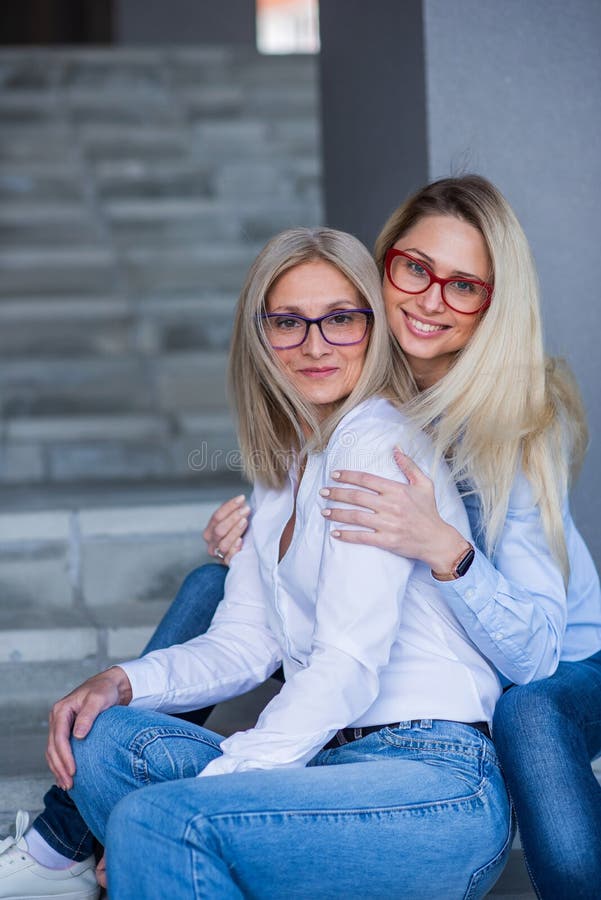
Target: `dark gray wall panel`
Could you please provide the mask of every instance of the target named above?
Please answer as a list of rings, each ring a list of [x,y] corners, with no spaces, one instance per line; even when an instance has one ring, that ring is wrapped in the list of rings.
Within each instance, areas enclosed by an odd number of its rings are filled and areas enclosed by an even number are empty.
[[[221,2],[214,0],[116,0],[115,19],[115,42],[123,44],[155,44],[242,43],[255,44],[255,0],[228,0]]]
[[[362,0],[320,0],[322,107],[325,206],[328,224],[353,232],[371,247],[384,219],[404,197],[427,179],[427,160],[422,7],[421,0],[375,0],[367,4]]]

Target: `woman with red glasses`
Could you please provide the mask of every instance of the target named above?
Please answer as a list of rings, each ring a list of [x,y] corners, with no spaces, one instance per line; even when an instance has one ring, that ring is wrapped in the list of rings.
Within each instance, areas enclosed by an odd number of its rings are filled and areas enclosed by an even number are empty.
[[[466,551],[453,529],[439,516],[430,482],[400,449],[396,460],[410,481],[405,485],[347,470],[329,488],[327,517],[334,523],[352,524],[353,531],[332,526],[338,540],[370,544],[424,561],[445,580],[441,588],[470,638],[513,686],[497,704],[495,738],[517,812],[528,866],[540,897],[590,897],[601,880],[601,794],[589,762],[601,749],[601,601],[597,571],[568,511],[567,495],[570,469],[577,463],[587,437],[581,404],[568,372],[544,354],[536,273],[525,236],[509,205],[488,180],[465,175],[428,184],[393,213],[376,243],[376,259],[382,278],[389,326],[410,365],[411,384],[398,377],[397,390],[418,427],[427,429],[453,470],[472,524],[475,549]],[[191,572],[147,649],[162,647],[204,631],[223,594],[224,566],[208,565]],[[59,832],[64,855],[89,852],[90,837],[67,797],[54,788],[35,828],[52,848]],[[227,563],[240,550],[250,511],[243,497],[236,497],[217,509],[204,533],[211,555]],[[356,509],[336,505],[350,500]]]
[[[568,502],[569,473],[578,466],[586,441],[586,425],[579,396],[567,369],[544,355],[536,274],[525,236],[507,202],[487,180],[472,175],[430,184],[392,214],[378,238],[374,254],[381,273],[389,327],[408,360],[417,391],[408,408],[415,422],[432,434],[439,451],[450,464],[470,518],[476,545],[474,555],[462,558],[457,535],[438,514],[430,481],[402,451],[396,460],[410,481],[407,486],[355,472],[341,472],[337,480],[346,487],[330,486],[328,519],[359,530],[339,530],[339,540],[369,544],[427,561],[434,571],[448,571],[442,592],[468,634],[512,686],[496,705],[493,735],[517,815],[528,868],[539,898],[591,898],[601,883],[601,790],[591,769],[591,760],[601,753],[601,594],[595,565],[571,517]],[[333,508],[342,501],[358,508]]]

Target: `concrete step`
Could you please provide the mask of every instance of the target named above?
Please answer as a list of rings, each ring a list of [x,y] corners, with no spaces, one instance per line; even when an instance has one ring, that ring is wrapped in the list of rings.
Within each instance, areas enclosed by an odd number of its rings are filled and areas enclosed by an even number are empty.
[[[42,481],[63,484],[102,482],[112,484],[117,480],[147,483],[160,479],[186,483],[240,475],[240,462],[234,425],[228,413],[207,412],[185,413],[175,416],[133,414],[121,415],[20,417],[7,420],[0,456],[0,484],[29,484]]]
[[[233,293],[208,293],[203,296],[169,296],[141,298],[137,300],[114,297],[81,296],[70,298],[47,296],[11,298],[0,299],[0,359],[38,358],[55,359],[110,357],[121,357],[133,354],[145,357],[188,351],[203,353],[213,351],[228,352],[236,298]]]
[[[26,209],[5,203],[0,211],[0,246],[3,252],[12,248],[18,249],[32,245],[42,247],[68,247],[78,246],[90,248],[101,247],[107,243],[107,233],[102,224],[82,206],[48,205],[33,205]]]
[[[0,518],[0,580],[3,586],[2,622],[5,661],[21,659],[29,651],[20,645],[18,622],[27,623],[30,613],[36,622],[51,622],[56,614],[61,628],[70,614],[77,615],[77,628],[96,628],[103,608],[126,605],[128,616],[154,602],[160,602],[173,596],[186,572],[207,559],[201,533],[216,505],[213,500],[186,504],[125,506],[96,509],[50,509],[42,511],[1,513]],[[58,654],[52,646],[32,652]]]
[[[91,482],[80,482],[6,484],[2,486],[2,512],[51,511],[57,509],[78,509],[93,508],[97,509],[157,506],[168,506],[193,503],[208,503],[215,509],[222,500],[249,491],[249,487],[232,467],[231,471],[219,473],[209,473],[208,477],[191,480],[157,479],[136,482],[120,479]]]
[[[2,126],[2,140],[0,144],[0,164],[22,164],[26,162],[36,164],[52,162],[56,163],[77,162],[77,152],[70,139],[70,133],[65,125],[54,119],[47,125],[23,125]]]
[[[145,488],[171,497],[206,487],[212,477],[224,487],[240,480],[232,426],[214,425],[225,403],[225,361],[235,300],[253,257],[273,231],[298,224],[317,224],[322,218],[317,108],[318,70],[315,57],[268,58],[247,47],[188,48],[32,49],[0,50],[0,378],[3,423],[0,429],[0,479],[4,503],[52,504],[52,497],[81,497],[103,489],[136,494]]]
[[[48,358],[7,360],[0,363],[0,382],[3,386],[2,404],[5,418],[36,416],[110,414],[132,412],[156,413],[195,412],[227,410],[226,383],[227,354],[208,350],[200,354],[193,352],[174,353],[147,361],[142,357],[82,358],[75,357],[62,359]]]
[[[123,253],[119,271],[115,255],[107,250],[93,249],[50,249],[38,247],[0,252],[0,299],[20,296],[48,294],[106,296],[107,290],[120,295],[123,278],[132,295],[145,295],[159,292],[188,293],[199,288],[216,291],[239,291],[250,263],[263,244],[257,241],[228,245],[204,241],[199,246],[187,249],[154,248],[134,249]]]
[[[37,303],[28,301],[0,301],[0,358],[5,360],[27,357],[67,358],[72,357],[122,356],[132,353],[143,352],[148,343],[139,332],[142,325],[126,301],[113,298],[95,298],[83,303],[81,298],[73,300]],[[153,338],[153,345],[160,348],[163,342],[158,332]]]
[[[0,250],[0,297],[30,295],[45,293],[60,293],[69,295],[88,294],[105,295],[108,290],[117,290],[119,282],[114,256],[108,249],[50,249],[38,247],[24,249]]]
[[[155,393],[151,377],[144,360],[131,357],[104,359],[75,358],[60,359],[51,358],[23,359],[0,361],[0,382],[3,386],[2,404],[5,417],[40,415],[88,414],[92,413],[151,412],[156,405]]]
[[[229,246],[222,243],[212,244],[204,240],[198,247],[189,249],[148,249],[130,250],[123,254],[123,271],[130,290],[136,297],[158,292],[181,293],[188,294],[199,286],[219,292],[232,291],[239,292],[249,266],[261,247],[260,242]]]
[[[0,170],[0,199],[4,206],[5,202],[26,206],[31,203],[71,203],[82,200],[84,192],[81,176],[76,178],[73,168],[60,161],[53,164],[44,161],[39,163],[24,164],[19,162],[10,165],[6,163]]]
[[[209,160],[201,161],[184,160],[173,162],[133,161],[110,161],[97,163],[94,169],[98,194],[102,200],[150,199],[163,197],[188,199],[208,196],[212,195],[211,178],[213,167]]]

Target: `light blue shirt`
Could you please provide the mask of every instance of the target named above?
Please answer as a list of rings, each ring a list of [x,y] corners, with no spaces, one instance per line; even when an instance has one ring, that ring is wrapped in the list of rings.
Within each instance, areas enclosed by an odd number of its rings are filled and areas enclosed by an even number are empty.
[[[567,594],[560,569],[550,552],[529,482],[524,474],[519,472],[511,492],[507,516],[493,559],[489,561],[483,551],[481,509],[477,495],[467,495],[463,497],[476,545],[476,556],[468,572],[457,581],[440,583],[447,602],[472,639],[509,682],[524,683],[553,674],[559,662],[584,659],[601,649],[601,593],[599,579],[593,560],[571,516],[567,500],[564,507],[563,518],[570,570]]]

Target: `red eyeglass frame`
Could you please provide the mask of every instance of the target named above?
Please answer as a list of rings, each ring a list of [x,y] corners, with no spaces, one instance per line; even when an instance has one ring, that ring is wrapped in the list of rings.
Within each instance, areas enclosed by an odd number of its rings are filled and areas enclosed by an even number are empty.
[[[423,293],[434,283],[439,284],[441,289],[441,297],[445,305],[456,312],[465,315],[474,315],[489,307],[491,303],[494,287],[489,283],[474,278],[460,277],[442,278],[436,275],[424,261],[404,251],[391,247],[386,253],[385,260],[385,268],[387,277],[396,290],[412,295]],[[421,291],[409,291],[396,285],[391,275],[392,262],[397,256],[402,256],[416,263],[424,269],[430,275],[430,284]],[[487,298],[483,304],[475,310],[469,312],[455,308],[445,299],[444,285],[458,281],[478,285],[486,290]]]

